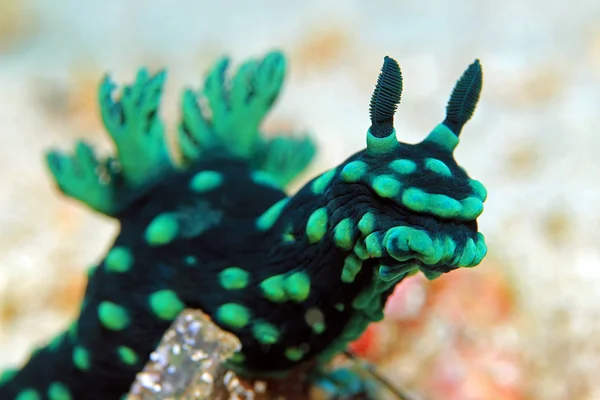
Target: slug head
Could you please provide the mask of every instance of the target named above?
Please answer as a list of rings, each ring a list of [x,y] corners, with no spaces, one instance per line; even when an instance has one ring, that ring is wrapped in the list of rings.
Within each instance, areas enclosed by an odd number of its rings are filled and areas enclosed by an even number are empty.
[[[342,167],[336,191],[340,194],[359,193],[353,213],[359,217],[358,228],[360,233],[353,249],[354,254],[358,260],[377,259],[378,269],[376,276],[385,282],[394,282],[415,270],[421,270],[428,278],[433,279],[442,273],[461,267],[472,267],[480,263],[487,251],[483,235],[478,232],[476,219],[482,212],[487,193],[483,185],[470,177],[456,162],[453,156],[462,127],[471,117],[478,101],[482,85],[482,71],[478,60],[471,64],[456,84],[447,106],[445,119],[422,142],[413,145],[398,142],[393,124],[393,117],[402,93],[402,77],[399,66],[393,59],[386,57],[370,105],[371,126],[367,134],[367,148],[349,159]]]

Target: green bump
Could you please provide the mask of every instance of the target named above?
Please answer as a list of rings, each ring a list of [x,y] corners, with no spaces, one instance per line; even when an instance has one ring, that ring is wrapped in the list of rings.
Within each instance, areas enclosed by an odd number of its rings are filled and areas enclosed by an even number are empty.
[[[252,326],[253,334],[257,341],[263,344],[275,344],[279,339],[280,333],[278,329],[272,324],[265,322],[258,322]]]
[[[288,201],[289,201],[289,198],[284,198],[276,203],[272,206],[260,216],[257,220],[257,228],[262,231],[269,230],[276,222]]]
[[[310,293],[310,278],[306,273],[302,272],[295,272],[285,278],[284,283],[284,289],[287,295],[287,297],[294,301],[299,302],[305,301],[308,297]]]
[[[241,305],[233,303],[228,303],[219,307],[217,311],[217,317],[220,322],[225,325],[231,328],[235,329],[239,329],[245,327],[248,323],[250,319],[250,314],[249,310],[245,307]]]
[[[73,351],[73,361],[76,367],[81,370],[89,370],[91,366],[90,357],[88,351],[84,348],[80,346],[76,346]]]
[[[477,263],[480,263],[486,255],[488,250],[486,244],[484,235],[478,231],[476,241],[477,255],[476,257]]]
[[[442,123],[437,125],[424,141],[434,143],[446,150],[452,152],[456,147],[458,145],[459,139],[447,126]]]
[[[390,163],[389,166],[393,171],[399,174],[405,175],[406,174],[410,174],[416,171],[417,167],[415,162],[411,160],[405,159],[398,159],[400,160],[395,160]]]
[[[118,305],[112,302],[104,301],[99,304],[98,309],[98,314],[100,321],[105,328],[110,330],[117,331],[121,330],[127,327],[130,321],[127,311],[124,307]]]
[[[336,172],[335,168],[324,173],[313,181],[311,187],[313,193],[319,195],[324,193],[326,189],[330,184]]]
[[[418,212],[425,212],[427,209],[427,193],[419,189],[415,188],[409,188],[404,191],[402,197],[402,201],[403,205],[412,210]]]
[[[156,217],[150,224],[146,230],[145,236],[148,243],[152,245],[161,245],[169,243],[177,236],[179,229],[179,224],[175,216],[171,214],[163,214]]]
[[[67,386],[63,384],[58,382],[54,382],[49,386],[48,391],[48,396],[49,400],[71,400],[72,398],[71,394]]]
[[[353,246],[353,237],[354,225],[351,218],[344,218],[334,229],[334,238],[336,245],[340,248],[344,250],[350,250]]]
[[[345,310],[345,305],[342,303],[336,303],[334,306],[337,311],[342,312]]]
[[[344,265],[341,276],[341,280],[345,283],[351,283],[355,281],[356,276],[360,271],[362,267],[362,263],[360,259],[355,256],[351,254],[345,258]]]
[[[451,218],[459,216],[463,211],[463,207],[459,201],[442,194],[427,194],[426,199],[427,203],[428,211],[434,214],[443,218]]]
[[[133,258],[131,252],[127,248],[121,247],[115,247],[110,250],[105,260],[105,264],[106,268],[110,271],[117,272],[126,272],[130,269],[133,264]]]
[[[469,183],[473,191],[473,192],[482,202],[486,200],[487,196],[487,191],[484,185],[480,182],[476,180],[470,180]]]
[[[134,365],[138,362],[138,357],[134,350],[128,347],[123,346],[119,346],[117,350],[120,359],[124,364],[129,365]]]
[[[313,244],[321,240],[325,234],[327,230],[328,217],[326,208],[319,208],[311,214],[308,220],[306,228],[306,233],[310,244]]]
[[[397,196],[401,188],[401,183],[392,177],[385,175],[377,176],[373,181],[372,186],[375,191],[380,197],[387,198],[392,198]]]
[[[277,303],[285,301],[287,298],[284,288],[284,280],[282,275],[276,275],[270,277],[266,279],[259,285],[262,290],[265,297],[269,300]]]
[[[449,167],[443,162],[437,159],[432,158],[429,158],[425,159],[425,167],[429,170],[440,175],[445,176],[452,176],[452,173]]]
[[[366,173],[368,168],[367,164],[365,162],[356,160],[358,161],[353,161],[349,163],[342,169],[341,176],[342,180],[348,183],[357,182],[361,180]]]
[[[184,309],[185,305],[179,298],[176,293],[172,290],[165,289],[165,290],[156,291],[149,296],[149,303],[152,310],[157,317],[161,319],[171,321]]]
[[[358,224],[359,229],[363,235],[367,235],[371,233],[375,230],[376,222],[376,218],[374,214],[370,212],[366,212],[360,220]]]
[[[381,138],[376,137],[372,134],[369,128],[367,135],[367,151],[369,154],[378,155],[387,154],[392,152],[401,146],[400,145],[396,138],[396,131],[394,128],[388,136]]]
[[[292,361],[299,361],[304,356],[304,352],[302,349],[295,347],[290,347],[285,350],[285,357]]]
[[[370,258],[370,256],[368,252],[364,243],[364,240],[359,240],[355,245],[353,250],[356,255],[362,260],[366,260],[366,259]]]
[[[41,400],[42,398],[38,392],[36,390],[32,389],[28,389],[21,391],[15,398],[15,400]]]
[[[257,184],[269,187],[276,189],[281,189],[281,185],[279,183],[271,173],[266,171],[253,171],[251,175],[252,180]]]
[[[7,369],[0,374],[0,386],[9,381],[17,374],[19,370],[15,368],[9,368],[11,369]]]
[[[473,262],[475,261],[477,254],[477,248],[473,239],[472,238],[468,238],[462,251],[462,253],[458,263],[458,267],[469,267],[473,266]]]
[[[312,307],[306,311],[305,316],[304,314],[306,323],[310,326],[315,334],[320,334],[324,332],[325,328],[324,314],[321,310],[315,307]]]
[[[383,253],[383,249],[380,235],[377,233],[372,233],[365,238],[365,244],[367,251],[371,257],[378,258],[382,257]]]
[[[246,287],[248,283],[249,277],[249,273],[241,268],[235,267],[231,267],[223,270],[219,275],[220,282],[222,287],[228,290],[233,290],[242,289]]]
[[[483,211],[483,202],[479,198],[475,197],[468,197],[460,201],[462,208],[462,218],[467,220],[471,220],[477,218]]]
[[[203,171],[198,173],[191,179],[190,184],[190,189],[196,192],[200,193],[209,191],[214,189],[220,186],[223,180],[222,176],[219,172],[213,171]]]

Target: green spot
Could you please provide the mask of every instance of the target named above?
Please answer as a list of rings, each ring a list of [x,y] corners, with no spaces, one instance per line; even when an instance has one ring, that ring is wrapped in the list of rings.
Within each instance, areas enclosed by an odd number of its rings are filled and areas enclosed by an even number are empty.
[[[477,256],[476,255],[477,264],[480,263],[487,254],[488,249],[486,244],[484,235],[478,231],[476,240]]]
[[[131,267],[133,263],[133,258],[131,252],[127,249],[123,247],[114,247],[108,254],[105,260],[105,264],[106,268],[110,271],[117,272],[127,272]]]
[[[445,176],[452,176],[452,173],[448,166],[440,160],[432,158],[428,158],[426,159],[425,160],[425,167],[429,170],[440,175]]]
[[[335,307],[337,311],[342,312],[345,310],[345,305],[342,303],[337,303],[333,306]]]
[[[484,185],[480,182],[476,180],[470,180],[469,183],[473,191],[473,192],[482,202],[486,200],[487,196],[487,191]]]
[[[0,386],[1,386],[11,380],[17,374],[19,370],[15,368],[11,368],[4,371],[0,374]]]
[[[197,258],[193,256],[189,255],[191,256],[186,256],[184,259],[184,261],[187,265],[192,266],[196,265],[198,262]]]
[[[366,259],[370,258],[370,256],[368,252],[364,243],[364,240],[359,240],[355,245],[353,250],[356,255],[362,260],[366,260]]]
[[[27,389],[22,391],[16,396],[15,400],[40,400],[42,399],[40,395],[36,390],[32,389]]]
[[[285,357],[292,361],[299,361],[304,356],[304,352],[302,349],[295,347],[290,347],[285,350]]]
[[[52,339],[52,340],[48,345],[48,349],[52,351],[56,351],[58,349],[62,342],[64,338],[65,334],[63,333],[61,333]]]
[[[359,229],[363,235],[367,235],[371,233],[375,230],[376,222],[376,218],[374,214],[370,212],[366,212],[360,220],[358,224]]]
[[[350,250],[353,246],[353,241],[354,225],[351,218],[344,218],[334,229],[334,240],[337,246],[342,249],[346,250]]]
[[[458,263],[458,267],[472,267],[477,255],[477,248],[473,239],[472,238],[468,238],[462,251],[462,253]]]
[[[368,167],[366,163],[362,161],[353,161],[349,163],[342,169],[341,176],[342,180],[349,183],[353,182],[357,182],[361,180],[366,173],[368,169]]]
[[[354,282],[356,276],[360,271],[362,267],[362,261],[355,256],[351,254],[345,258],[344,265],[341,276],[341,280],[345,283],[350,283]]]
[[[447,126],[442,123],[437,125],[424,141],[434,143],[441,147],[447,151],[452,152],[456,147],[458,145],[459,139]]]
[[[310,244],[313,244],[321,240],[325,234],[327,230],[328,217],[326,208],[319,208],[311,214],[308,220],[306,228],[306,233]]]
[[[128,326],[130,320],[127,311],[124,307],[118,305],[112,302],[104,301],[99,304],[98,309],[98,314],[100,321],[105,328],[110,330],[117,331],[121,330]]]
[[[63,384],[58,382],[54,382],[49,386],[48,391],[48,396],[49,400],[71,400],[72,398],[71,394],[67,386]]]
[[[417,167],[415,162],[411,160],[405,159],[401,159],[399,160],[395,160],[390,163],[389,167],[395,172],[402,175],[409,174],[415,172]]]
[[[169,243],[177,236],[179,228],[179,224],[175,216],[171,214],[163,214],[156,217],[150,224],[146,230],[145,236],[148,243],[152,245],[161,245]]]
[[[198,173],[191,179],[190,184],[190,189],[196,192],[200,193],[209,191],[214,189],[220,186],[223,180],[223,178],[221,174],[215,171],[203,171]]]
[[[299,302],[305,301],[308,297],[310,292],[310,279],[306,273],[302,272],[295,272],[285,278],[284,283],[284,289],[287,295],[290,299],[294,301]]]
[[[276,189],[281,189],[281,185],[279,183],[271,173],[266,171],[253,171],[251,175],[252,180],[257,184],[269,187]]]
[[[387,137],[380,138],[373,136],[369,128],[367,135],[367,151],[369,154],[378,155],[387,154],[392,152],[400,147],[400,145],[396,138],[396,132],[394,128]]]
[[[380,197],[387,198],[392,198],[398,195],[401,188],[401,183],[392,177],[390,176],[383,175],[377,177],[373,179],[372,186],[374,190]]]
[[[275,344],[279,339],[280,333],[278,329],[272,324],[265,322],[258,322],[252,326],[253,334],[257,341],[263,344]]]
[[[382,257],[383,253],[383,249],[380,234],[376,232],[369,235],[365,238],[365,244],[367,251],[371,257],[378,258]]]
[[[77,335],[78,325],[77,321],[75,321],[70,324],[68,331],[69,338],[73,340],[77,338]]]
[[[428,210],[431,213],[443,218],[451,218],[459,216],[463,210],[463,207],[460,202],[454,199],[442,194],[427,194],[426,198]]]
[[[123,346],[119,346],[121,347],[118,347],[117,352],[121,361],[125,364],[130,365],[134,365],[138,362],[138,357],[134,350],[128,347]]]
[[[241,268],[235,267],[231,267],[223,270],[219,275],[220,282],[222,287],[228,290],[242,289],[246,287],[248,283],[249,277],[249,273]]]
[[[241,305],[233,303],[228,303],[219,307],[217,311],[217,317],[220,322],[225,325],[231,328],[235,329],[239,329],[245,327],[248,323],[250,319],[250,314],[249,310],[245,307]]]
[[[478,217],[483,211],[483,202],[479,198],[473,197],[468,197],[460,201],[462,208],[462,213],[461,218],[468,220],[472,220]]]
[[[285,206],[288,202],[290,198],[284,198],[276,203],[272,206],[259,217],[257,221],[257,228],[262,231],[265,231],[271,228],[275,223],[279,217]]]
[[[404,192],[402,196],[402,203],[408,208],[414,211],[419,212],[425,212],[427,209],[427,194],[421,190],[416,188],[407,188]]]
[[[313,193],[318,195],[323,194],[325,190],[330,184],[336,172],[336,168],[331,170],[324,173],[313,181],[311,188]]]
[[[91,366],[90,358],[89,354],[87,350],[80,346],[75,346],[73,353],[73,361],[76,367],[81,370],[89,370]]]
[[[282,275],[275,275],[264,280],[260,285],[264,295],[268,300],[278,303],[285,301],[287,298],[284,288],[284,280]]]
[[[184,308],[185,306],[174,291],[165,289],[165,290],[156,291],[149,296],[149,303],[153,312],[158,318],[169,321],[173,320]]]
[[[229,361],[238,364],[240,364],[244,362],[246,358],[244,354],[240,352],[236,352],[227,360]]]
[[[306,311],[305,315],[305,319],[306,323],[310,326],[315,334],[320,334],[324,332],[325,328],[324,315],[320,309],[313,307]]]

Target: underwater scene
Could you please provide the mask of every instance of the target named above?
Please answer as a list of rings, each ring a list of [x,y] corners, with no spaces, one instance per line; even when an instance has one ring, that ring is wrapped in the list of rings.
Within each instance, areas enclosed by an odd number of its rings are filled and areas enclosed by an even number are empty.
[[[587,0],[575,1],[432,2],[335,0],[292,3],[268,1],[143,1],[5,0],[0,6],[0,227],[0,400],[223,399],[600,400],[600,182],[599,139],[595,131],[600,124],[600,4]]]

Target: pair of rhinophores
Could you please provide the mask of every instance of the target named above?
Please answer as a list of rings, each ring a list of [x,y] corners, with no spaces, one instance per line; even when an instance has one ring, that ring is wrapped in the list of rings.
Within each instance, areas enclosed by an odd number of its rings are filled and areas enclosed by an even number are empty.
[[[79,142],[73,154],[50,152],[46,160],[61,192],[120,222],[120,232],[105,259],[89,272],[89,280],[78,320],[45,347],[37,350],[20,370],[6,371],[0,384],[1,400],[118,399],[123,396],[172,321],[185,308],[202,309],[223,329],[233,332],[242,341],[242,350],[233,357],[229,366],[243,376],[260,377],[283,373],[301,365],[314,364],[318,369],[360,336],[370,322],[382,320],[384,303],[400,280],[420,270],[429,280],[453,269],[478,265],[488,250],[475,220],[482,213],[486,192],[484,185],[470,178],[452,157],[462,128],[473,114],[483,84],[480,62],[472,63],[454,86],[444,118],[420,144],[398,143],[392,121],[402,93],[402,76],[396,60],[386,57],[370,103],[371,124],[366,137],[367,147],[311,181],[291,197],[282,189],[307,167],[316,150],[309,138],[288,136],[262,137],[259,125],[279,94],[285,71],[284,55],[273,51],[260,60],[246,60],[232,77],[227,76],[228,59],[219,60],[209,73],[200,94],[187,89],[182,96],[178,143],[181,162],[175,163],[169,154],[158,110],[165,73],[150,74],[143,68],[132,85],[124,86],[117,99],[113,95],[115,84],[107,77],[99,87],[102,120],[117,149],[114,155],[99,159],[88,144]]]

